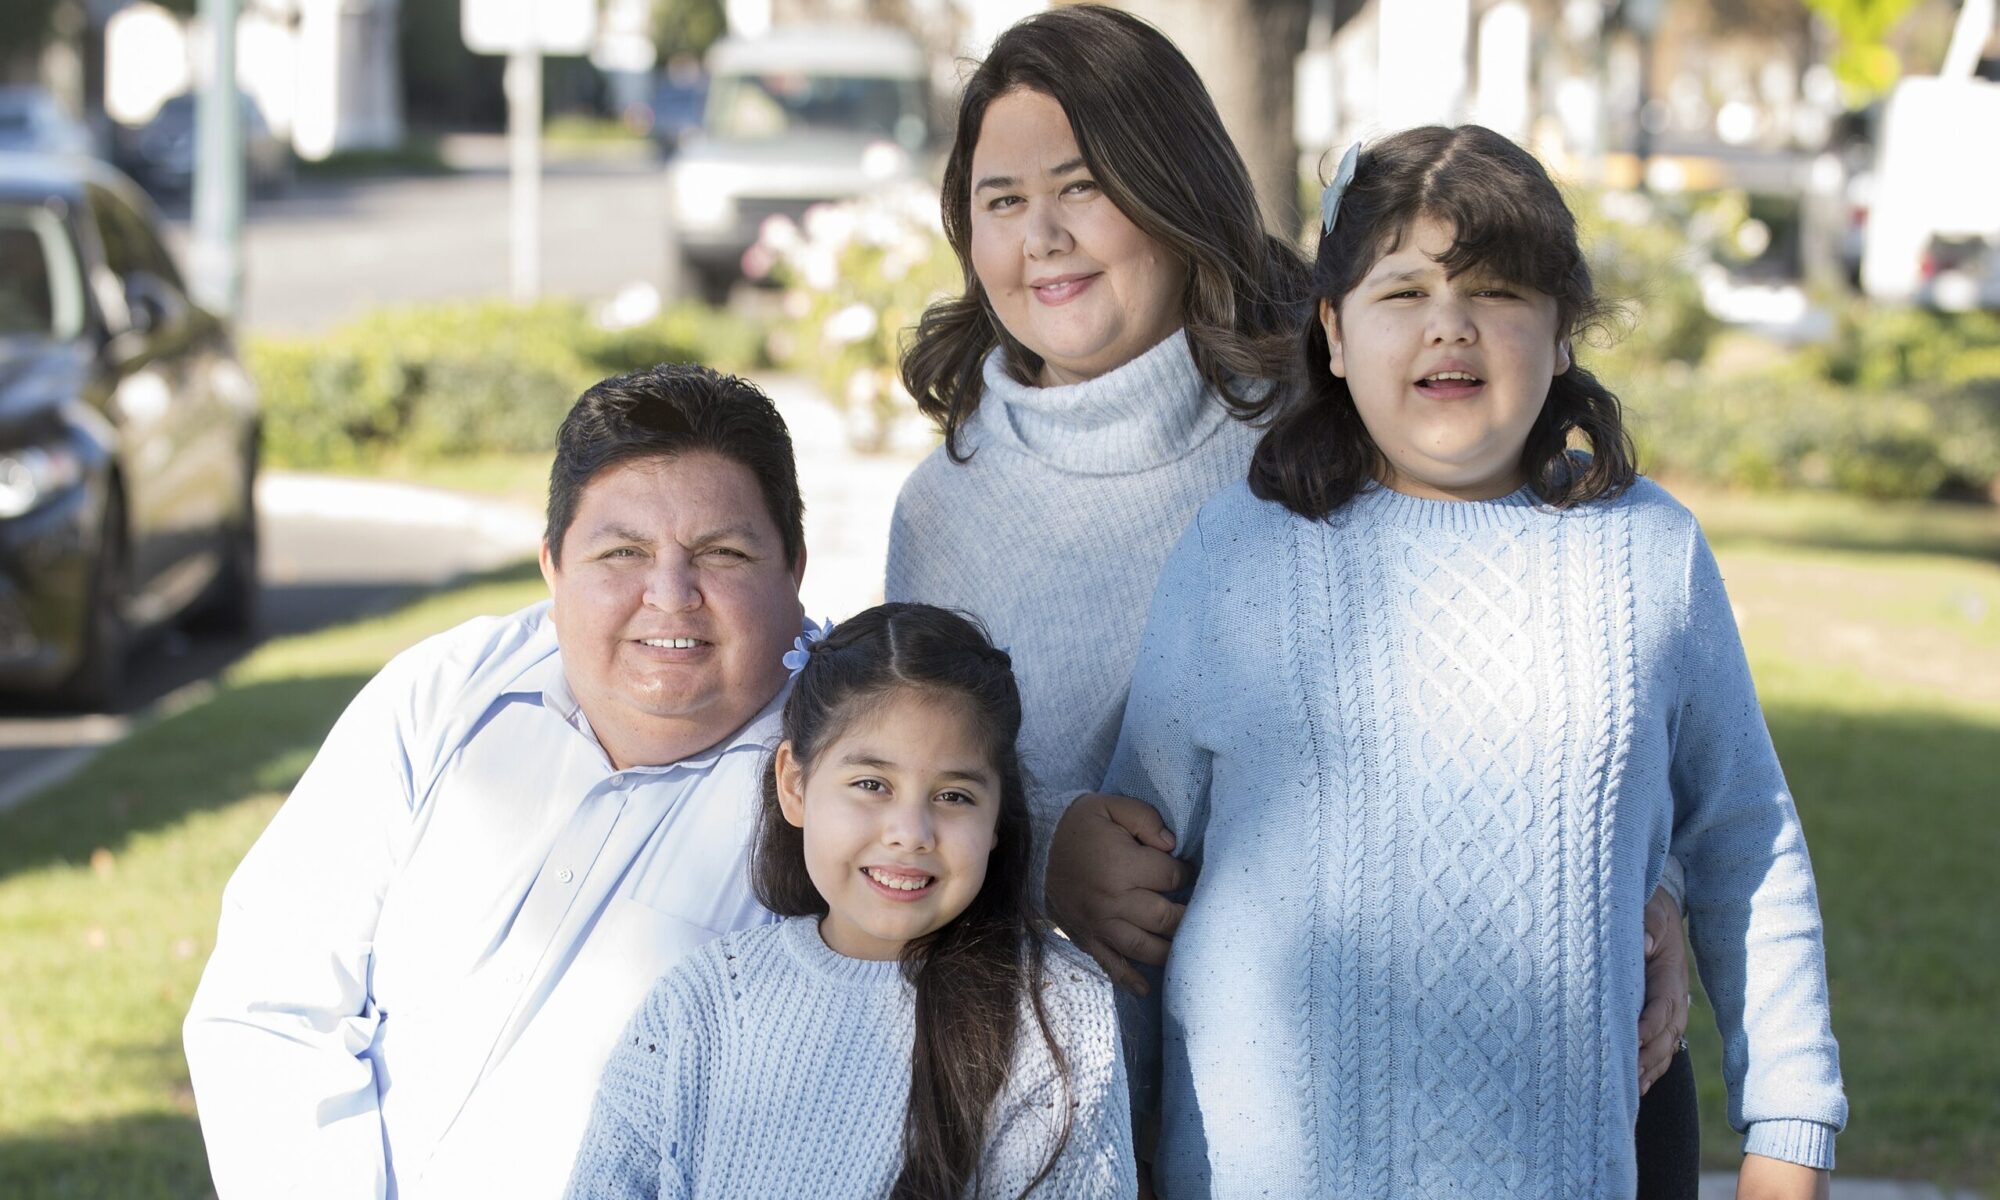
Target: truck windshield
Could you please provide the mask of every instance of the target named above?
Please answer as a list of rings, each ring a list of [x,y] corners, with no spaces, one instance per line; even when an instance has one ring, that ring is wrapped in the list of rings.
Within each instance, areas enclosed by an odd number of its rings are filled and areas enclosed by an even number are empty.
[[[835,131],[894,139],[913,149],[924,140],[923,93],[918,81],[876,77],[817,75],[801,73],[727,74],[714,79],[707,111],[707,131],[714,137],[735,140],[764,140],[799,134]]]
[[[83,325],[81,275],[60,219],[42,207],[0,204],[0,338],[27,337],[66,340],[80,335]]]

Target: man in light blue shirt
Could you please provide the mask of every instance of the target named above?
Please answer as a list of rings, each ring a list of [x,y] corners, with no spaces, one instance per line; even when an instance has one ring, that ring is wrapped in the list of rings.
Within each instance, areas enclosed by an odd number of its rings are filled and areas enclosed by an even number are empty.
[[[787,429],[755,387],[698,367],[668,366],[599,383],[580,399],[560,431],[541,565],[551,599],[508,617],[474,620],[402,653],[359,693],[226,889],[216,946],[184,1028],[185,1046],[219,1197],[550,1197],[561,1192],[612,1044],[651,982],[683,954],[720,933],[769,920],[750,891],[746,862],[766,749],[777,739],[785,651],[802,626],[803,513]]]

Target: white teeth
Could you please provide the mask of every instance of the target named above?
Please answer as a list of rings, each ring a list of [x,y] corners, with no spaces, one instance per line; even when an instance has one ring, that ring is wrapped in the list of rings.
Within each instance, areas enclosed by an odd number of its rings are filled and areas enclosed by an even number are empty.
[[[896,890],[911,891],[921,890],[932,882],[932,878],[927,876],[917,877],[887,875],[874,868],[863,868],[864,872],[873,880],[882,885]]]
[[[1425,377],[1425,381],[1457,381],[1478,382],[1478,377],[1465,372],[1453,371],[1446,371],[1433,374]]]
[[[660,639],[641,639],[643,644],[658,648],[691,649],[703,644],[696,639],[686,638],[664,638]]]

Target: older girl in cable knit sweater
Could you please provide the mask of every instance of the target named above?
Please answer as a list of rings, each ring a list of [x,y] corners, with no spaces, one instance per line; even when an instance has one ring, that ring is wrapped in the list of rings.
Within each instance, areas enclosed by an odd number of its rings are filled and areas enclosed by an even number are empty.
[[[1798,819],[1764,725],[1715,561],[1690,514],[1634,470],[1616,399],[1572,358],[1573,338],[1597,310],[1571,214],[1538,162],[1498,134],[1472,126],[1398,133],[1345,162],[1326,198],[1314,281],[1320,308],[1304,342],[1310,384],[1259,444],[1249,479],[1206,502],[1163,569],[1107,786],[1155,804],[1200,872],[1152,1008],[1130,1024],[1138,1105],[1161,1119],[1153,1178],[1162,1196],[1633,1196],[1636,1026],[1643,986],[1640,914],[1671,849],[1685,869],[1690,930],[1722,1035],[1732,1123],[1747,1133],[1740,1196],[1805,1198],[1822,1191],[1846,1108],[1831,1030],[1816,893]]]
[[[797,672],[764,791],[752,871],[759,900],[788,921],[721,937],[671,970],[639,1009],[607,1069],[568,1191],[578,1200],[631,1197],[876,1197],[1112,1200],[1135,1192],[1126,1085],[1109,983],[1084,955],[1042,937],[1025,896],[1031,837],[1015,749],[1022,709],[1008,660],[964,617],[929,605],[889,604],[865,612],[787,656]]]

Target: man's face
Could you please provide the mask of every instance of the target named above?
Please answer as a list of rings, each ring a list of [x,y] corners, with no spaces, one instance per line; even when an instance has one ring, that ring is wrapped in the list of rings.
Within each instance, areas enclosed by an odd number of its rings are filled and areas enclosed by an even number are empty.
[[[657,765],[706,749],[740,727],[775,695],[787,676],[781,657],[799,632],[802,614],[797,592],[804,566],[787,563],[780,533],[769,515],[753,474],[738,462],[707,451],[636,460],[603,469],[585,487],[561,546],[560,567],[544,544],[541,559],[568,683],[614,766]]]

